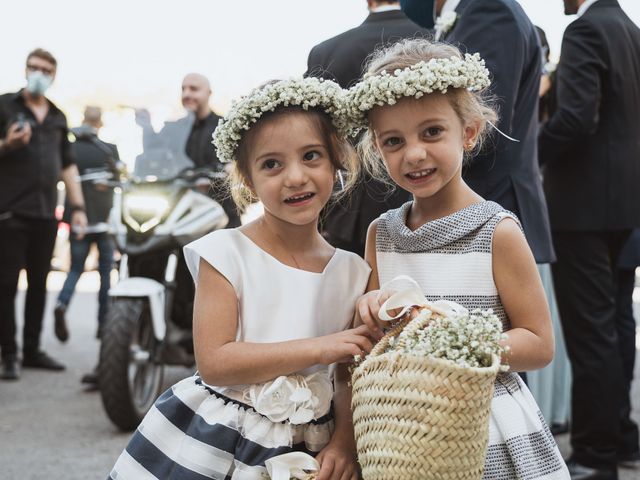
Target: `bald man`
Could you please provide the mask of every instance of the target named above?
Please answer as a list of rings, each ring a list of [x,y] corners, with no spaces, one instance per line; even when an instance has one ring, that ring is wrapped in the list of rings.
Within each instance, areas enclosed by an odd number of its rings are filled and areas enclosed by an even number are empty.
[[[224,171],[223,165],[219,161],[212,143],[212,135],[219,122],[220,117],[212,111],[209,105],[209,100],[212,92],[208,78],[198,73],[188,73],[183,80],[181,90],[181,97],[183,108],[195,114],[195,120],[186,145],[186,153],[190,157],[197,167],[211,167],[217,171]],[[228,228],[240,226],[240,218],[234,203],[224,192],[224,189],[214,187],[213,197],[220,202],[229,218]]]
[[[189,73],[183,79],[181,89],[181,99],[183,107],[194,114],[191,130],[186,142],[185,152],[194,163],[197,168],[208,167],[215,171],[224,171],[224,166],[218,159],[212,143],[212,135],[221,117],[213,112],[208,104],[212,91],[209,81],[204,75],[197,73]],[[228,228],[234,228],[241,224],[238,211],[223,185],[214,185],[209,194],[222,205],[229,219]],[[158,141],[158,136],[152,129],[148,111],[142,109],[136,111],[136,121],[143,129],[143,141],[146,148]],[[167,122],[163,129],[186,128],[183,122],[190,122],[191,118],[187,117],[174,122]]]

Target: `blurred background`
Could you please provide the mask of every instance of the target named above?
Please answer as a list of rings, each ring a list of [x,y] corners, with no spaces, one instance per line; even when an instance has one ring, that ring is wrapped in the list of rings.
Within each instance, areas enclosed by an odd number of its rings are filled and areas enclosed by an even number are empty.
[[[168,2],[113,0],[107,3],[76,0],[34,0],[30,2],[2,2],[3,25],[0,31],[0,56],[3,65],[0,77],[0,92],[16,91],[24,85],[24,63],[28,52],[37,47],[49,49],[59,61],[56,81],[47,94],[67,114],[70,127],[79,125],[85,104],[102,106],[104,126],[100,135],[105,141],[117,144],[122,158],[127,163],[141,151],[140,131],[135,128],[133,110],[125,106],[149,108],[156,122],[181,116],[180,83],[186,72],[197,71],[209,77],[213,88],[212,107],[220,113],[225,113],[232,99],[268,79],[301,75],[306,69],[307,55],[313,45],[360,23],[367,15],[365,0],[279,0],[271,2],[260,0],[225,1],[187,0]],[[552,59],[559,58],[562,33],[573,17],[564,16],[562,0],[519,0],[534,23],[545,30],[550,43]],[[640,23],[640,2],[636,0],[620,0],[622,7],[636,23]]]

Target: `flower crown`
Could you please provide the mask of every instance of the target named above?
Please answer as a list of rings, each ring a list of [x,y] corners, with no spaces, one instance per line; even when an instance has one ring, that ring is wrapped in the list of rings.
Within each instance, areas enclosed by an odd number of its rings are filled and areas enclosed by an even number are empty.
[[[403,69],[397,69],[391,74],[384,70],[378,74],[365,74],[363,80],[350,89],[347,95],[348,99],[351,133],[355,134],[360,130],[367,128],[367,113],[376,106],[393,105],[402,97],[413,97],[418,98],[436,91],[446,94],[449,88],[462,88],[472,91],[480,91],[490,85],[489,72],[479,54],[465,54],[464,59],[454,56],[447,58],[434,58],[427,61],[422,61]]]
[[[249,94],[232,103],[230,111],[219,123],[213,134],[213,142],[216,148],[218,158],[221,162],[226,163],[233,161],[242,136],[261,116],[267,112],[273,111],[278,107],[298,106],[306,110],[313,108],[319,108],[331,117],[333,123],[341,134],[345,135],[349,132],[350,128],[345,120],[345,113],[347,109],[345,92],[336,82],[312,77],[306,77],[278,81],[252,90]]]

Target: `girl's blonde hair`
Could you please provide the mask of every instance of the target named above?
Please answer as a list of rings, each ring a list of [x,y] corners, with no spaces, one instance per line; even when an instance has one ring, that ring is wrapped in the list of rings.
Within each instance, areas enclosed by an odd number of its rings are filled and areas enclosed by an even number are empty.
[[[304,109],[298,106],[281,106],[270,112],[264,113],[241,137],[236,154],[235,161],[231,163],[231,170],[228,179],[228,185],[231,196],[238,207],[242,210],[250,204],[259,200],[249,186],[251,182],[250,173],[250,151],[258,128],[267,120],[295,113],[304,113],[311,121],[321,136],[327,147],[331,162],[338,175],[342,177],[343,187],[335,192],[333,197],[334,201],[348,193],[357,182],[359,177],[360,165],[353,147],[345,137],[339,133],[328,114],[317,108]]]
[[[366,73],[370,75],[378,75],[384,71],[393,72],[398,69],[402,70],[420,62],[427,62],[432,59],[442,59],[454,57],[462,59],[463,55],[458,48],[448,44],[428,41],[423,39],[406,39],[384,48],[375,51],[368,59]],[[474,148],[471,152],[465,152],[465,158],[469,158],[479,151],[490,133],[489,129],[490,123],[495,125],[498,120],[497,110],[492,105],[493,101],[485,90],[477,91],[471,91],[461,88],[450,88],[445,95],[463,124],[479,122],[480,126],[478,139]],[[362,135],[358,144],[358,152],[366,169],[377,178],[386,178],[387,174],[375,142],[374,135],[370,126]],[[431,95],[442,94],[434,91]]]

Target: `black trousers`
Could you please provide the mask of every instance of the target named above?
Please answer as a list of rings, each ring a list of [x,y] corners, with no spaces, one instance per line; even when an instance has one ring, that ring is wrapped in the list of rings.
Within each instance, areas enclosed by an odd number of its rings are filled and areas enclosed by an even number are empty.
[[[621,436],[618,449],[618,453],[625,455],[637,453],[640,448],[638,425],[631,418],[631,389],[634,371],[636,354],[636,321],[633,314],[633,293],[635,285],[635,268],[618,268],[617,275],[618,285],[616,303],[616,326],[618,337],[618,342],[623,368],[623,378],[625,390],[622,400],[622,404],[620,412],[620,422]]]
[[[629,391],[623,372],[623,362],[617,325],[618,321],[617,298],[618,294],[617,259],[624,244],[629,235],[630,231],[594,232],[575,232],[557,231],[552,234],[558,261],[552,267],[558,305],[569,358],[573,372],[572,399],[571,442],[573,450],[572,459],[588,466],[607,469],[616,469],[616,456],[622,447],[622,420],[625,403],[629,404]]]
[[[28,285],[25,302],[23,341],[23,353],[28,354],[38,351],[46,296],[46,281],[50,266],[57,230],[57,221],[52,219],[30,219],[14,216],[0,220],[0,349],[3,357],[17,353],[15,302],[19,273],[22,268],[26,269]]]

